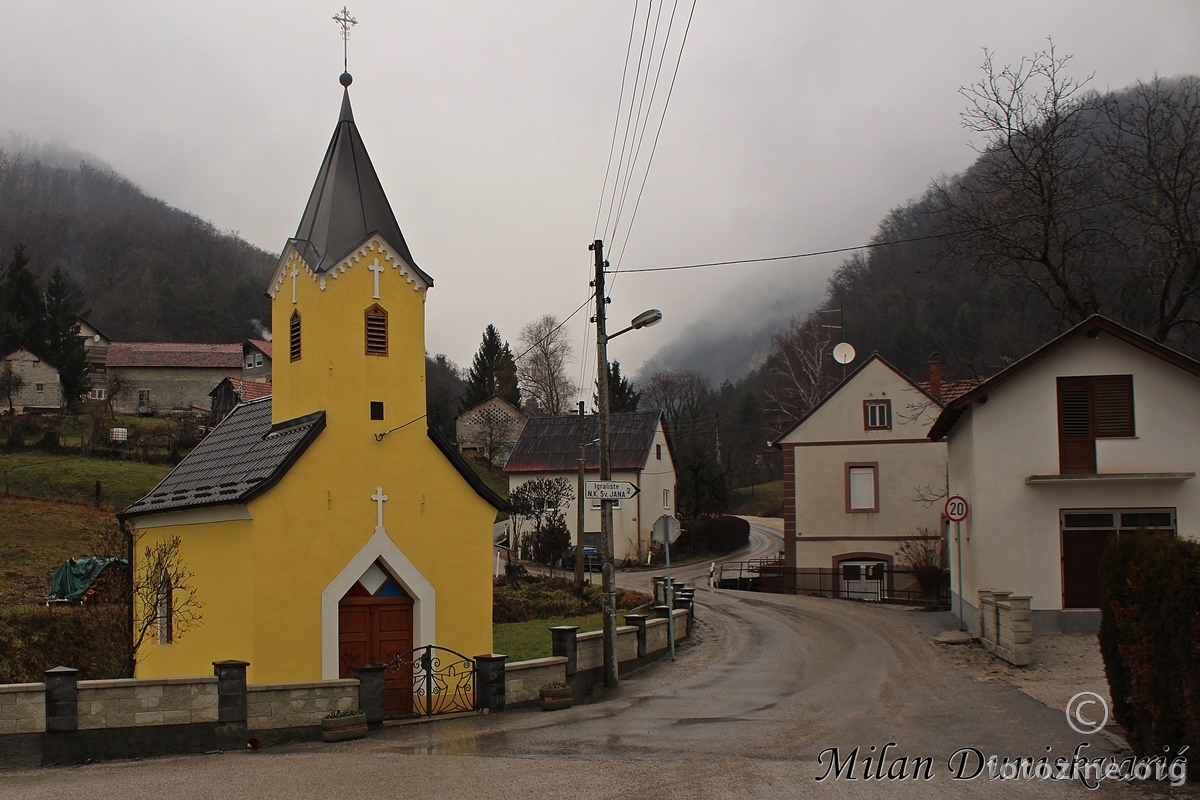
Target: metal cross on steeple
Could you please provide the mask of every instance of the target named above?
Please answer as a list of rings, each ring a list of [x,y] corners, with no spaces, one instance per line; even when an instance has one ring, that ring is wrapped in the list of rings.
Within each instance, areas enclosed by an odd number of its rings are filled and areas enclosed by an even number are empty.
[[[340,13],[331,18],[340,25],[344,46],[344,71],[348,71],[348,41],[350,34],[350,29],[357,24],[358,20],[350,15],[346,6],[344,6]]]

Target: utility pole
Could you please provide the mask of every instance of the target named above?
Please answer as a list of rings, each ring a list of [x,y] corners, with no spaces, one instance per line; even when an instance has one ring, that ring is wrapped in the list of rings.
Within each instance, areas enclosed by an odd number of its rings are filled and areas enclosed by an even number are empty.
[[[597,238],[588,248],[594,252],[595,277],[593,283],[596,301],[596,312],[599,415],[600,481],[611,481],[609,424],[610,410],[609,383],[609,368],[607,356],[606,307],[607,301],[604,285],[604,270],[608,265],[603,256],[603,242]],[[612,500],[601,499],[602,605],[603,627],[603,654],[604,684],[607,689],[619,686],[617,655],[617,637],[615,613],[615,571],[613,537]]]
[[[581,399],[578,403],[578,457],[577,461],[578,481],[576,502],[577,508],[577,518],[576,543],[574,570],[574,581],[576,590],[582,593],[583,585],[584,561],[584,546],[585,508],[584,504],[585,480],[585,403]]]

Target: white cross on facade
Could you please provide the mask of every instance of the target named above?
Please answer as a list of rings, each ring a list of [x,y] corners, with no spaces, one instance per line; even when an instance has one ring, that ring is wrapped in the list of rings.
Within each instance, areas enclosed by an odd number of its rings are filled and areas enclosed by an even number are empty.
[[[383,503],[388,500],[388,496],[383,493],[382,487],[377,487],[376,493],[371,496],[371,499],[377,503],[377,528],[383,528]]]
[[[369,270],[373,272],[374,283],[373,296],[374,299],[380,299],[380,275],[385,271],[384,267],[380,265],[378,259],[376,259],[373,264],[368,267]]]
[[[296,279],[299,273],[298,269],[293,265],[290,275],[292,282],[292,303],[297,304],[297,286]]]

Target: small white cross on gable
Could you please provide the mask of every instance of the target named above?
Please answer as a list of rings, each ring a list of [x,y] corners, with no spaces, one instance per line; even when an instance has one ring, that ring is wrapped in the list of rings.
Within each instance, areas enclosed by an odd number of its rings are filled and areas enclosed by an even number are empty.
[[[372,495],[370,499],[376,502],[377,508],[377,528],[382,529],[383,527],[383,503],[388,500],[388,496],[383,493],[382,487],[377,487],[376,493]]]
[[[372,265],[367,268],[373,272],[373,280],[374,284],[373,289],[373,299],[380,299],[380,275],[386,270],[379,262],[376,258]]]
[[[299,271],[294,264],[289,275],[292,280],[292,303],[297,304],[297,286],[296,279],[299,273]]]

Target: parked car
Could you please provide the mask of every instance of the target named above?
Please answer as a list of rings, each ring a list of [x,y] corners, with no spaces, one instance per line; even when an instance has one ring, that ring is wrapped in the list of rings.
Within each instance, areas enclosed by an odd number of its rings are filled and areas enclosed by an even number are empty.
[[[584,546],[584,565],[586,570],[593,571],[597,571],[601,569],[602,561],[598,548],[591,546]],[[561,568],[573,571],[576,557],[576,548],[572,545],[566,551],[561,560]]]

